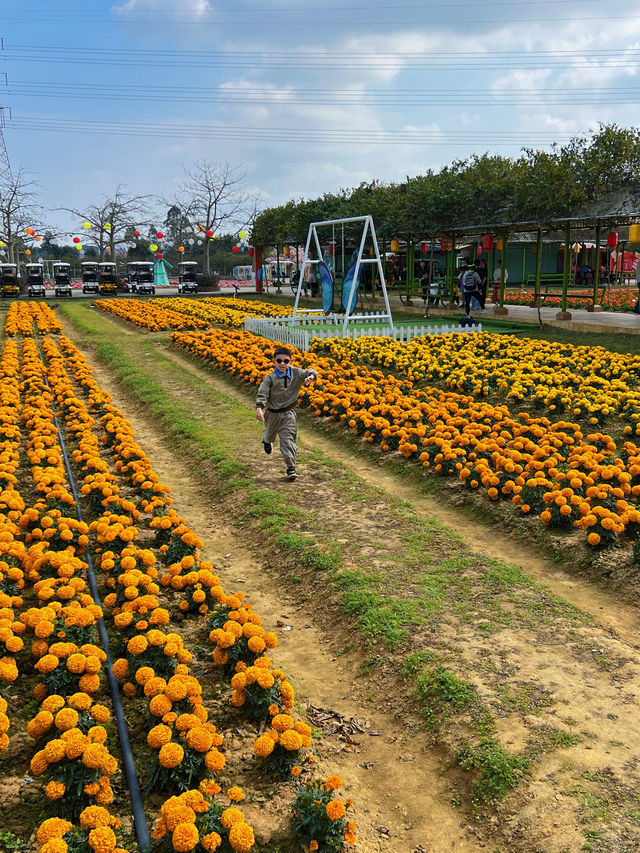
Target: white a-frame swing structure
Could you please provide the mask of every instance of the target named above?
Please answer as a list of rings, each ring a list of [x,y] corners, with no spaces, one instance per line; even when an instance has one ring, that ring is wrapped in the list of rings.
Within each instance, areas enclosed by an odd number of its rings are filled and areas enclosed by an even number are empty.
[[[357,300],[353,299],[357,292],[360,275],[364,264],[375,264],[382,290],[386,310],[375,315],[375,320],[384,321],[393,329],[393,323],[384,274],[383,264],[380,255],[373,219],[371,215],[361,216],[310,223],[306,242],[303,262],[301,266],[292,319],[294,323],[298,314],[298,306],[307,267],[322,263],[323,254],[317,231],[318,227],[341,225],[362,222],[363,228],[356,260],[349,270],[351,277],[347,284],[348,292],[345,297],[343,284],[342,303],[346,308],[343,323],[343,334],[347,330],[350,320],[361,320],[374,319],[366,315],[353,313]],[[371,255],[364,256],[366,246],[373,250]],[[314,258],[309,257],[313,239]]]

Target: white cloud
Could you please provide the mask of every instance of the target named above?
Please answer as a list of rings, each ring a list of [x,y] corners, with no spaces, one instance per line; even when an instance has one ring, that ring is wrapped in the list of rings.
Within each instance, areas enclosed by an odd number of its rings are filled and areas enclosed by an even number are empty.
[[[112,12],[117,16],[124,18],[131,13],[147,13],[161,15],[166,15],[169,11],[172,16],[191,22],[200,20],[212,10],[209,0],[174,0],[169,6],[165,0],[125,0],[127,1],[111,8]]]

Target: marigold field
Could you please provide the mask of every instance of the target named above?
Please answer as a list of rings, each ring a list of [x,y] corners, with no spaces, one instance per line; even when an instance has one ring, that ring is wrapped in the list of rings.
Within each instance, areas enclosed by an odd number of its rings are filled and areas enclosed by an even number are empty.
[[[281,623],[268,625],[256,604],[261,589],[229,587],[218,555],[205,548],[205,536],[177,511],[181,495],[160,477],[126,413],[102,385],[62,314],[41,302],[13,302],[5,312],[0,367],[0,780],[11,780],[4,843],[14,843],[20,826],[25,834],[22,849],[52,853],[126,853],[138,850],[117,723],[122,702],[153,853],[260,851],[337,853],[359,848],[358,794],[313,753],[314,738],[321,738],[296,697],[295,681],[278,662]],[[435,486],[445,483],[453,499],[483,510],[506,538],[515,520],[525,543],[568,541],[585,565],[616,554],[634,569],[640,561],[640,355],[481,331],[423,336],[405,344],[378,337],[313,341],[310,352],[293,350],[294,366],[315,368],[319,379],[300,393],[300,420],[312,430],[325,421],[332,443],[347,438],[353,447]],[[271,315],[273,306],[252,299],[95,300],[113,328],[135,327],[135,337],[160,340],[170,354],[252,394],[272,365],[273,342],[241,330],[245,317]],[[417,684],[429,728],[444,701],[443,720],[459,714],[484,731],[477,744],[461,739],[446,770],[463,768],[486,785],[473,801],[470,821],[480,821],[531,767],[531,759],[501,749],[480,692],[439,664]],[[280,537],[309,569],[326,557],[286,530]],[[339,576],[359,606],[370,591],[351,568]],[[380,631],[392,652],[407,636],[392,632],[396,612],[390,604]],[[410,653],[402,665],[407,678],[433,654],[407,642]],[[287,501],[264,490],[253,494],[257,506]],[[230,738],[245,743],[241,753],[226,748]],[[264,814],[270,815],[271,835],[262,838]],[[110,694],[108,673],[117,683],[116,699]],[[388,850],[368,840],[364,851]],[[548,605],[558,619],[564,605]],[[339,677],[329,670],[321,676],[331,682]],[[346,751],[359,743],[346,735]]]

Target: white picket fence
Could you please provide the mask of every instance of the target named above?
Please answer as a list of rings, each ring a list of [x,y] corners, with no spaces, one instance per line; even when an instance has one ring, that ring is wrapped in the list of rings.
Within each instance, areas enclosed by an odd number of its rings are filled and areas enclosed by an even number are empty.
[[[428,335],[437,335],[455,332],[463,333],[482,332],[482,325],[478,324],[471,327],[457,327],[449,325],[418,325],[403,327],[380,326],[373,328],[367,328],[357,325],[349,326],[344,333],[342,328],[336,329],[322,328],[319,324],[313,328],[290,328],[287,324],[280,322],[283,318],[246,317],[244,324],[245,330],[274,341],[293,346],[302,351],[309,351],[311,339],[316,338],[323,340],[331,338],[345,338],[354,339],[362,337],[383,337],[402,342],[408,342],[413,338]],[[369,322],[377,318],[371,316]],[[323,317],[324,323],[330,319]]]

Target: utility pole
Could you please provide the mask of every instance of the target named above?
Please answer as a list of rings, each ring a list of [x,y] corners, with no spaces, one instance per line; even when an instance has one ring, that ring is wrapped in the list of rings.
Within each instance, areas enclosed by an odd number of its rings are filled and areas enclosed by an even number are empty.
[[[5,124],[4,115],[4,106],[0,104],[0,186],[1,188],[3,178],[11,178],[11,168],[3,132]]]

